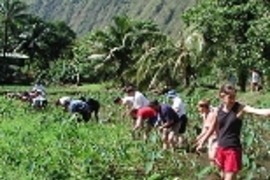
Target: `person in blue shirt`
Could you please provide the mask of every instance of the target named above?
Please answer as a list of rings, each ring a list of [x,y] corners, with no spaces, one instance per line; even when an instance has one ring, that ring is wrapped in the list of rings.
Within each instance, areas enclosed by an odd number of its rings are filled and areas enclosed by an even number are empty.
[[[68,111],[74,115],[80,114],[84,122],[88,122],[90,119],[90,110],[89,105],[85,102],[81,100],[74,100],[70,98],[64,97],[63,97],[59,99],[56,104],[59,105],[63,106],[66,111]],[[78,117],[78,122],[79,122],[83,121],[79,118]]]

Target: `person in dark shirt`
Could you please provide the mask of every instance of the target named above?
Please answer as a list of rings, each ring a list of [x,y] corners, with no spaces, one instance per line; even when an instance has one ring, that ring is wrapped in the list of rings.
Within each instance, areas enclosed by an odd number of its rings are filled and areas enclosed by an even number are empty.
[[[91,120],[92,114],[93,112],[95,117],[95,118],[98,123],[99,119],[99,116],[100,104],[98,100],[91,98],[80,97],[79,101],[80,100],[86,102],[89,107],[89,117]]]
[[[178,136],[181,125],[181,121],[177,113],[173,110],[171,106],[166,104],[161,104],[156,100],[154,100],[149,103],[149,106],[155,110],[158,114],[158,116],[160,124],[159,128],[162,134],[163,148],[164,150],[170,148],[175,148],[178,142]]]
[[[259,109],[248,106],[241,103],[236,100],[236,91],[233,85],[229,84],[225,84],[220,88],[219,95],[222,103],[219,107],[214,110],[213,120],[212,120],[207,132],[206,132],[204,136],[197,141],[197,151],[201,150],[203,145],[215,130],[217,130],[218,134],[217,140],[218,146],[215,158],[216,163],[217,167],[221,170],[221,179],[226,180],[235,180],[237,173],[241,170],[242,162],[242,147],[240,139],[240,136],[242,124],[242,118],[243,114],[248,113],[258,115],[266,116],[270,116],[270,109]]]

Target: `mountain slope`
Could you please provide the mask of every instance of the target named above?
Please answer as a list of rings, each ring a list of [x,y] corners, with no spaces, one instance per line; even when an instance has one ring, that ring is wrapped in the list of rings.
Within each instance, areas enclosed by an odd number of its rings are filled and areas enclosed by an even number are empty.
[[[181,28],[181,24],[180,16],[187,8],[196,4],[196,0],[127,0],[22,0],[29,4],[31,13],[39,16],[46,20],[60,20],[64,21],[76,32],[80,35],[83,35],[92,30],[98,28],[102,28],[111,23],[113,17],[117,15],[125,14],[139,20],[153,20],[158,24],[163,31],[171,35],[177,35],[177,34]]]

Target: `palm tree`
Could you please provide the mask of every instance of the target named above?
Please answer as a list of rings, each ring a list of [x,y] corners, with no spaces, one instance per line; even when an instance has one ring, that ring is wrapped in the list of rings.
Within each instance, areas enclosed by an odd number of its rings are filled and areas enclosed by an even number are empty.
[[[13,35],[25,19],[27,18],[28,14],[26,14],[27,5],[17,0],[2,0],[2,1],[0,4],[0,13],[2,21],[4,25],[3,27],[4,29],[4,36],[3,55],[3,56],[5,60],[7,49],[8,51],[8,45],[9,37],[8,39],[9,33],[13,33]]]
[[[138,55],[144,54],[144,50],[143,46],[147,43],[151,46],[151,44],[155,42],[155,37],[166,37],[162,35],[157,27],[157,25],[151,22],[137,21],[132,20],[126,16],[119,17],[114,17],[114,24],[108,27],[107,30],[95,32],[90,38],[90,44],[95,55],[94,57],[97,57],[97,54],[102,54],[98,57],[101,57],[105,54],[106,57],[102,63],[103,64],[113,66],[115,67],[115,74],[119,79],[123,85],[127,79],[126,75],[128,74],[127,72],[132,70],[133,66],[136,62],[138,58]]]
[[[172,85],[173,81],[184,82],[181,79],[185,80],[185,85],[189,86],[191,78],[194,74],[194,69],[201,67],[202,62],[199,56],[203,49],[204,45],[204,41],[203,37],[200,33],[193,31],[188,31],[181,34],[180,40],[174,45],[171,40],[165,39],[159,43],[155,46],[151,48],[143,54],[136,64],[137,69],[136,78],[137,84],[149,84],[149,86],[153,86],[158,82],[162,82],[168,85]],[[189,32],[190,34],[186,33]]]
[[[27,21],[28,25],[24,27],[24,31],[19,35],[19,42],[17,46],[14,50],[15,52],[18,51],[22,51],[30,56],[30,63],[32,63],[34,58],[34,55],[39,51],[41,47],[40,47],[42,42],[41,41],[42,36],[48,31],[48,28],[45,22],[39,18],[37,17],[29,16],[28,20]]]

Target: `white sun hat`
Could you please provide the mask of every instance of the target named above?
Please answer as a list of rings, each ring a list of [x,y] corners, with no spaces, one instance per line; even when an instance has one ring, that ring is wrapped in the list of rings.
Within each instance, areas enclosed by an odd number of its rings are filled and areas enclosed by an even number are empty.
[[[59,100],[59,103],[62,105],[64,105],[70,102],[71,100],[71,98],[67,96],[63,97],[62,96]]]

